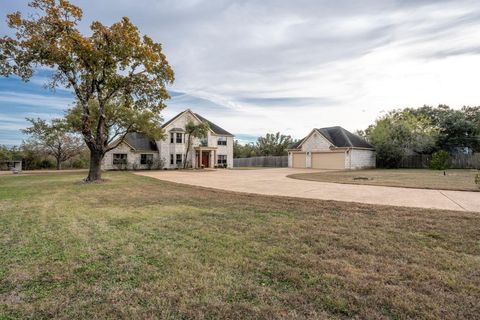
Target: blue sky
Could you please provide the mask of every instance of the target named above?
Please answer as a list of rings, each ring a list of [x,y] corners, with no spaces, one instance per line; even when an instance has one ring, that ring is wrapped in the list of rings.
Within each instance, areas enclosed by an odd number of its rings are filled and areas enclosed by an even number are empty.
[[[89,24],[96,19],[108,25],[127,15],[145,33],[161,43],[176,76],[175,84],[169,89],[172,95],[163,114],[165,120],[188,107],[234,133],[241,141],[249,141],[268,132],[280,131],[299,139],[315,127],[340,125],[350,130],[363,129],[385,112],[394,108],[446,104],[458,108],[464,105],[479,105],[478,72],[480,65],[480,8],[478,1],[462,0],[366,0],[362,1],[330,0],[267,0],[263,1],[243,0],[102,0],[71,0],[85,11],[80,27],[83,33],[89,34]],[[49,73],[39,70],[29,83],[13,78],[0,78],[0,144],[19,144],[23,138],[20,130],[26,126],[25,117],[51,118],[61,116],[73,101],[70,92],[59,89],[53,92],[42,87]],[[22,0],[2,0],[0,16],[16,10],[25,11],[27,2]],[[4,19],[0,19],[0,35],[11,34]]]

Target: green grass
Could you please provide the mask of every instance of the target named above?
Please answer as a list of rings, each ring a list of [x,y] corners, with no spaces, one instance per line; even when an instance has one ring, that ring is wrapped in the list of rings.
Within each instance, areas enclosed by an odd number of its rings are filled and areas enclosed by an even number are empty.
[[[467,169],[458,169],[446,170],[446,176],[443,171],[420,169],[376,169],[374,170],[338,171],[314,172],[310,173],[294,174],[289,176],[290,178],[314,181],[339,183],[350,184],[357,184],[416,188],[449,190],[470,191],[480,191],[480,187],[475,182],[475,175],[480,171]],[[355,177],[361,177],[368,178],[368,180],[354,180]]]
[[[459,319],[476,318],[480,312],[480,215],[473,213],[440,211],[365,205],[348,203],[247,195],[204,189],[164,182],[123,172],[105,174],[108,183],[93,185],[80,184],[81,174],[61,174],[34,176],[0,176],[0,319],[21,318],[167,318],[177,319],[204,318],[253,319],[264,318],[442,318]]]

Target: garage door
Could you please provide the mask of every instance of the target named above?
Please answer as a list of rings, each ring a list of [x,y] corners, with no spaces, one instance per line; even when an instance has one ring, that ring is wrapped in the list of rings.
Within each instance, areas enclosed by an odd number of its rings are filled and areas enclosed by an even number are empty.
[[[293,165],[291,165],[295,168],[305,168],[306,166],[306,154],[304,153],[293,153],[292,155]]]
[[[345,169],[345,153],[343,152],[339,153],[335,153],[312,153],[312,168],[321,169]]]

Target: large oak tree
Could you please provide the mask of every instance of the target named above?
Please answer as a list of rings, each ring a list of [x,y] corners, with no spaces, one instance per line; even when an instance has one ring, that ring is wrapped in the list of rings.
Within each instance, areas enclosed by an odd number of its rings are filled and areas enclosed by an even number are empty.
[[[139,30],[125,16],[121,21],[110,26],[106,26],[96,20],[90,25],[91,33],[88,37],[79,31],[78,24],[82,17],[82,10],[66,0],[34,0],[28,5],[36,10],[38,14],[24,18],[18,11],[7,16],[9,27],[16,30],[15,38],[6,36],[0,39],[0,74],[4,76],[17,75],[25,81],[29,80],[37,66],[49,67],[53,73],[48,85],[52,88],[59,87],[72,88],[77,101],[76,106],[70,111],[69,118],[82,135],[84,140],[90,151],[90,169],[86,182],[94,182],[101,179],[100,165],[105,153],[120,144],[128,132],[141,131],[154,138],[158,138],[163,134],[159,126],[161,110],[165,107],[164,101],[170,97],[165,87],[173,82],[174,76],[160,45],[147,36],[141,36]]]

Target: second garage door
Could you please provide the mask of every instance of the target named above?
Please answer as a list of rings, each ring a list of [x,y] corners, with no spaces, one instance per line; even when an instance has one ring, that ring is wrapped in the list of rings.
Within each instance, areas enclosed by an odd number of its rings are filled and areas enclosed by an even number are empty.
[[[293,168],[306,168],[306,154],[304,153],[293,153],[292,156],[293,164]]]
[[[313,168],[320,169],[345,169],[345,152],[330,152],[328,153],[312,153],[311,163]]]

